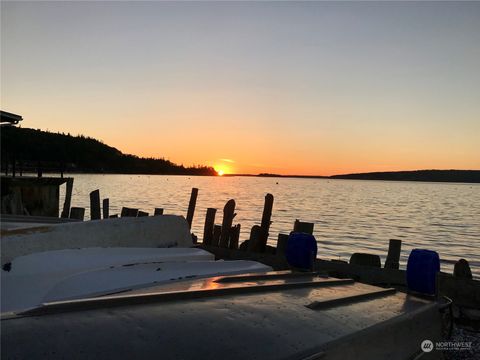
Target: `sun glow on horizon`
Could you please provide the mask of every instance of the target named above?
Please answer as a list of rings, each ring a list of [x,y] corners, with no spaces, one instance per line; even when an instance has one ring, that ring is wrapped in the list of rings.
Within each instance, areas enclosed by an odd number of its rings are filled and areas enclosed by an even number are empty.
[[[213,167],[214,167],[214,169],[217,173],[218,176],[222,176],[226,174],[231,174],[232,172],[232,167],[226,164],[225,165],[224,159],[220,159],[221,161],[216,163]],[[233,162],[232,160],[229,161]]]

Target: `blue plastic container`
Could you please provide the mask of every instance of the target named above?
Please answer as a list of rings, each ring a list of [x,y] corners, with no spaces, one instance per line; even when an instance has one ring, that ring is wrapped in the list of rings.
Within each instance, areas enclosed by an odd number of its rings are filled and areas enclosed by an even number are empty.
[[[297,268],[306,269],[311,269],[317,254],[317,245],[316,240],[314,236],[306,233],[296,232],[292,232],[289,236],[285,253],[287,261],[290,265]]]
[[[433,295],[436,291],[436,273],[440,271],[440,261],[438,253],[434,251],[421,249],[415,249],[411,251],[408,259],[406,275],[407,285],[410,290],[425,294]]]

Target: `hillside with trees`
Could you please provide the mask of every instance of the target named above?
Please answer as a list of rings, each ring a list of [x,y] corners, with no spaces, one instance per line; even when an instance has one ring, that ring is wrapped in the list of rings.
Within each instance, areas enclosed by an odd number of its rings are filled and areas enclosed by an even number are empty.
[[[145,158],[123,153],[117,149],[107,145],[96,139],[82,135],[76,136],[39,130],[9,126],[1,128],[1,153],[2,171],[7,162],[11,165],[15,158],[17,170],[21,167],[26,170],[34,170],[40,166],[44,171],[61,169],[68,172],[109,173],[142,174],[196,175],[218,175],[212,167],[200,166],[186,167],[182,165],[175,164],[168,160],[161,158]]]

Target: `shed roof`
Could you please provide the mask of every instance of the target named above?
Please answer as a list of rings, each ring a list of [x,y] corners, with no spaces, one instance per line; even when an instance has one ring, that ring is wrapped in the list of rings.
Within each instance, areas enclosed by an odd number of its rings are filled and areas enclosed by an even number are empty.
[[[7,125],[15,125],[19,123],[19,122],[23,120],[23,117],[20,115],[14,114],[9,112],[3,111],[0,110],[0,122],[2,126]]]

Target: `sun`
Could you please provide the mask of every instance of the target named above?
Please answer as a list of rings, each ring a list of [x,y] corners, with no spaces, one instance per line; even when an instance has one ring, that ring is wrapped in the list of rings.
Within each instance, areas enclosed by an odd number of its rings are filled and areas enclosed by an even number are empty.
[[[227,169],[225,166],[219,165],[221,166],[215,166],[214,168],[218,176],[221,176],[225,175],[228,171],[228,167]]]
[[[228,165],[222,164],[218,164],[214,166],[214,170],[215,170],[218,176],[223,176],[231,173],[231,169]]]

